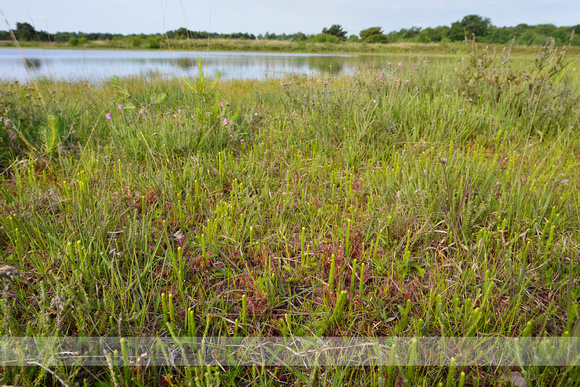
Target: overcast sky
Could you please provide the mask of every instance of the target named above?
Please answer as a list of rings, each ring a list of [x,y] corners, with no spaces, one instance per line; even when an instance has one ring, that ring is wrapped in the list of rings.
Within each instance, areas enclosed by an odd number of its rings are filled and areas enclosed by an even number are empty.
[[[16,22],[30,22],[37,29],[54,33],[59,31],[106,32],[127,34],[134,33],[157,33],[185,26],[191,30],[207,31],[223,33],[244,32],[258,34],[267,32],[282,33],[319,33],[324,28],[338,23],[350,34],[357,34],[363,29],[379,25],[386,32],[414,26],[431,27],[450,24],[469,14],[475,14],[489,18],[495,26],[514,26],[520,23],[535,24],[551,23],[560,26],[580,25],[580,0],[343,0],[223,0],[219,1],[199,0],[0,0],[0,8],[11,27],[15,28]],[[0,21],[0,30],[7,30],[3,17]]]

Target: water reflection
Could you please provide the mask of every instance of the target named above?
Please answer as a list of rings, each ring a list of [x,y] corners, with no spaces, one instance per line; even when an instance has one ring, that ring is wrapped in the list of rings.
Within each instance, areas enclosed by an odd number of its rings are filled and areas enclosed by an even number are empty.
[[[175,64],[183,69],[188,70],[197,66],[197,61],[194,60],[190,58],[178,58],[176,59],[175,60]]]
[[[345,57],[334,57],[326,56],[322,57],[318,56],[311,57],[307,57],[306,60],[310,69],[314,70],[318,72],[326,72],[332,74],[336,74],[342,71],[345,66]]]
[[[140,51],[104,50],[82,50],[0,49],[0,80],[18,80],[25,81],[31,77],[27,67],[34,70],[32,76],[72,81],[86,80],[91,81],[104,81],[115,75],[120,77],[140,75],[151,71],[168,77],[194,77],[198,75],[197,58],[202,57],[204,73],[208,76],[214,76],[219,72],[223,79],[247,79],[282,78],[292,74],[315,75],[321,73],[333,74],[342,73],[349,74],[353,73],[353,67],[385,68],[389,57],[376,55],[339,55],[213,52]],[[392,63],[410,59],[408,53],[389,58]]]
[[[38,71],[42,65],[43,62],[38,58],[24,58],[24,64],[25,68],[29,68],[27,69]]]

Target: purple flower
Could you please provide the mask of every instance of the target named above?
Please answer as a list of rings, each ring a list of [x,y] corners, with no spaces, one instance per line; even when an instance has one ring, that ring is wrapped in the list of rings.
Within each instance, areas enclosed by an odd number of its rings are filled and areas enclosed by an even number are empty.
[[[6,119],[5,122],[5,126],[7,126],[7,127],[11,125],[13,123],[12,120],[8,119]]]
[[[437,81],[440,83],[442,83],[442,80]]]
[[[353,67],[353,71],[356,71],[356,67]]]
[[[106,118],[110,120],[111,119],[112,119],[111,115],[112,114],[108,113],[106,114]]]
[[[282,80],[281,85],[281,86],[285,86],[284,82]]]
[[[139,114],[143,114],[145,112],[145,108],[141,108],[139,111]]]
[[[221,106],[219,107],[224,107],[224,102],[222,101],[220,101],[219,105]]]
[[[322,79],[320,76],[317,80],[317,82],[321,82],[322,80]]]
[[[121,110],[123,109],[123,105],[122,104],[118,104],[118,109]]]
[[[398,65],[401,66],[403,65],[402,62],[399,62]]]
[[[226,118],[225,117],[222,123],[225,127],[226,126],[229,124],[229,120]]]

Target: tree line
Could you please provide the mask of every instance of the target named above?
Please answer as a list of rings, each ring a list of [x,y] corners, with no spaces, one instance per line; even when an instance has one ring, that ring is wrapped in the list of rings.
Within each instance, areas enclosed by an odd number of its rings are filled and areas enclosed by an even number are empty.
[[[321,33],[308,35],[301,32],[290,34],[279,34],[267,32],[257,35],[242,32],[225,34],[213,32],[199,31],[192,31],[183,27],[163,34],[132,34],[128,35],[105,33],[64,32],[48,33],[44,31],[37,31],[30,23],[16,23],[16,30],[11,31],[19,41],[42,41],[67,42],[73,46],[96,40],[108,40],[112,41],[130,39],[134,47],[139,47],[142,40],[147,40],[150,48],[159,48],[159,41],[165,37],[172,39],[208,39],[279,40],[279,41],[337,43],[343,41],[371,43],[388,43],[407,42],[430,43],[463,41],[466,36],[470,38],[475,35],[478,41],[484,43],[509,44],[514,37],[518,45],[535,45],[544,44],[553,38],[559,46],[570,43],[576,46],[580,46],[580,36],[573,36],[574,29],[580,31],[580,25],[556,27],[552,24],[542,24],[536,25],[520,24],[510,27],[504,27],[494,26],[489,18],[473,15],[468,15],[448,26],[439,26],[432,28],[411,27],[385,33],[380,26],[371,27],[360,31],[358,36],[354,34],[347,37],[347,33],[339,23],[323,29]],[[10,31],[0,31],[0,40],[11,40],[12,36]]]
[[[509,27],[499,27],[492,24],[490,19],[476,15],[467,15],[462,19],[453,23],[449,26],[441,26],[429,28],[412,27],[408,29],[404,28],[398,31],[394,31],[385,34],[380,27],[373,27],[360,31],[360,39],[367,42],[388,43],[407,41],[423,43],[440,42],[452,42],[461,41],[468,37],[475,36],[480,43],[509,44],[514,37],[516,44],[521,45],[538,45],[547,43],[553,37],[558,45],[565,45],[569,43],[576,46],[580,46],[580,36],[573,36],[573,30],[580,31],[580,24],[575,26],[565,26],[557,27],[552,24],[529,25],[524,23]]]
[[[12,31],[16,39],[20,41],[61,42],[80,41],[78,42],[104,40],[117,40],[126,38],[133,39],[158,39],[166,36],[171,39],[200,39],[215,38],[256,40],[256,35],[241,32],[228,34],[212,33],[201,31],[192,31],[185,28],[181,28],[170,31],[164,34],[133,34],[125,35],[121,34],[103,33],[65,32],[48,33],[41,30],[37,31],[30,23],[16,23],[16,29]],[[0,41],[12,40],[11,31],[0,31]]]

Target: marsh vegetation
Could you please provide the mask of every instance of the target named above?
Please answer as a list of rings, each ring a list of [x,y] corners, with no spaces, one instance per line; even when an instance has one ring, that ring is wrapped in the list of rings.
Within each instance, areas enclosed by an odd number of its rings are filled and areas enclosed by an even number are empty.
[[[279,336],[377,337],[392,336],[541,336],[558,337],[569,334],[578,318],[580,227],[579,63],[554,46],[543,47],[536,56],[514,64],[507,53],[494,53],[474,44],[467,46],[465,58],[444,66],[422,59],[355,69],[353,75],[292,76],[281,79],[227,81],[199,76],[192,80],[149,77],[114,78],[104,84],[49,82],[0,84],[0,164],[0,246],[3,264],[14,266],[21,274],[8,282],[1,298],[0,336]],[[56,374],[66,384],[119,385],[206,385],[343,384],[483,385],[500,384],[503,370],[487,367],[337,367],[126,368],[14,367],[3,365],[3,384],[57,383]],[[516,370],[531,386],[580,381],[577,367],[529,367]]]

